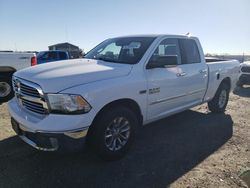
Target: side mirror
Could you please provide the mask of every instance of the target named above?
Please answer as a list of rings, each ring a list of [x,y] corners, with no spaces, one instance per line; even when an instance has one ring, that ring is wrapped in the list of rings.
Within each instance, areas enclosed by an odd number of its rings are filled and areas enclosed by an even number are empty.
[[[148,63],[146,67],[146,69],[161,68],[167,68],[174,67],[178,65],[177,55],[169,55],[165,56],[158,56],[151,58],[151,59]]]

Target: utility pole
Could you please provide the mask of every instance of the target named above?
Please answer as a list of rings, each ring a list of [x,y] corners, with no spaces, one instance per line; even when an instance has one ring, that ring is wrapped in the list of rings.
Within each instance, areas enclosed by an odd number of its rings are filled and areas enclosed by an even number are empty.
[[[242,62],[246,61],[245,60],[244,53],[243,51]]]

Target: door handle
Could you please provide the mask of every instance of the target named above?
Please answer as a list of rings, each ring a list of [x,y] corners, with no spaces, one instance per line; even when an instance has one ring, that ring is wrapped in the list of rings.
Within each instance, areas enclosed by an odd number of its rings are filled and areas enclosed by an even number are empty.
[[[178,77],[182,77],[186,75],[186,73],[184,72],[180,73],[177,73],[176,76]]]
[[[202,75],[203,74],[207,73],[207,69],[203,69],[199,71]]]

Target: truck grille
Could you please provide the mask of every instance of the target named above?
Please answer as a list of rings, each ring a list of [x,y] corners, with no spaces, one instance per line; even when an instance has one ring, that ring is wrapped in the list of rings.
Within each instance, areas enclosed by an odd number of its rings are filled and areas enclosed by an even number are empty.
[[[247,66],[243,66],[241,69],[241,71],[246,73],[250,73],[250,65],[249,67]]]
[[[22,103],[24,107],[31,111],[41,114],[45,114],[46,111],[45,110],[42,104],[35,102],[30,101],[25,99],[22,99]]]
[[[25,81],[21,79],[14,77],[13,78],[13,86],[15,94],[20,106],[26,109],[35,113],[42,114],[46,114],[48,111],[47,103],[45,101],[44,95],[40,87],[37,85],[33,83]]]

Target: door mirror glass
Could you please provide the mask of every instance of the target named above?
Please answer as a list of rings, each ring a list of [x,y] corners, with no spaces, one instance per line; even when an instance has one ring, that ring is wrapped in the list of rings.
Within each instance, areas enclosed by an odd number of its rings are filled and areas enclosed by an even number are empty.
[[[148,63],[146,67],[147,69],[160,68],[167,68],[174,67],[178,65],[178,62],[177,55],[169,55],[161,56],[155,55],[157,56],[153,56]]]

